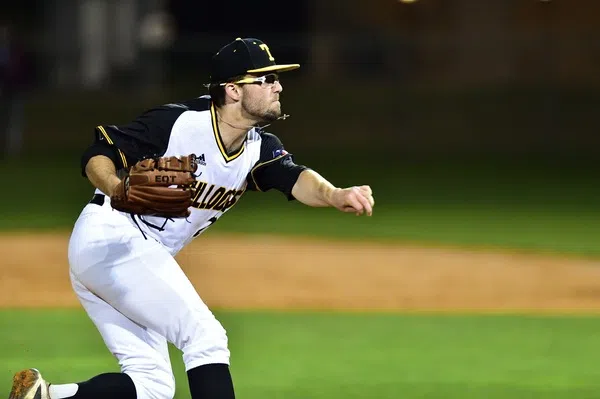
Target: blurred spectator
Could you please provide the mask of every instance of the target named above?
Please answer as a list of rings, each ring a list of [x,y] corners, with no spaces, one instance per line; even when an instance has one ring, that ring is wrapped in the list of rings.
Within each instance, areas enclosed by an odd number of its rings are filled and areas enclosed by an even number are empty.
[[[15,32],[10,25],[0,22],[0,157],[5,158],[19,155],[22,149],[23,141],[23,117],[24,97],[28,75],[26,59],[24,50]]]

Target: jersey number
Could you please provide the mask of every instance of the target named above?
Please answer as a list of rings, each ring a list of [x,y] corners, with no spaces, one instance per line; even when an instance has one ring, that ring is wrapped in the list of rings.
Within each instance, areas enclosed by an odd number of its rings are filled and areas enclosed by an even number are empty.
[[[217,217],[213,217],[208,220],[209,224],[208,224],[197,231],[193,236],[193,237],[197,237],[201,232],[205,230],[217,221],[218,219]]]

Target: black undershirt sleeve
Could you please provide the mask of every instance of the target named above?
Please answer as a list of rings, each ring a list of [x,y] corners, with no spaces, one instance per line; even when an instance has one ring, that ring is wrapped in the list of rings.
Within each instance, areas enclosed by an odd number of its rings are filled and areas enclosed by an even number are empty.
[[[295,164],[293,160],[293,156],[285,150],[281,142],[275,135],[268,133],[261,133],[262,140],[260,158],[247,176],[247,190],[254,191],[267,191],[274,189],[283,193],[290,200],[294,200],[292,193],[292,189],[296,182],[301,172],[308,169],[306,166]]]
[[[100,125],[95,128],[93,142],[83,153],[81,159],[81,174],[86,177],[85,168],[89,160],[96,155],[105,155],[113,161],[117,170],[125,169],[143,159],[163,155],[167,149],[172,127],[178,117],[189,108],[182,106],[164,105],[159,107],[148,110],[129,123],[121,125]]]
[[[89,160],[93,157],[99,155],[103,155],[111,159],[117,169],[121,169],[123,167],[121,159],[116,147],[108,145],[106,142],[95,142],[87,148],[84,152],[81,158],[81,167],[82,175],[86,177],[85,169]]]

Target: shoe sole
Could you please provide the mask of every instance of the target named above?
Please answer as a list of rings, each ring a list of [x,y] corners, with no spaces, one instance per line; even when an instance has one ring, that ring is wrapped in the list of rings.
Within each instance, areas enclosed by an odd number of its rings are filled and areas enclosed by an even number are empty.
[[[12,388],[8,399],[41,399],[42,378],[37,370],[30,369],[19,372],[14,375]]]

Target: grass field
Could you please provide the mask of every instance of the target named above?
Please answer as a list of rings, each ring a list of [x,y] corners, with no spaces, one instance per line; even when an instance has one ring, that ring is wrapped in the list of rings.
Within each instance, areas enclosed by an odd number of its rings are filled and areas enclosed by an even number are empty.
[[[600,394],[600,370],[596,367],[600,349],[597,332],[600,327],[600,319],[589,317],[553,316],[544,317],[505,315],[451,315],[417,314],[411,315],[320,313],[241,313],[221,311],[216,313],[229,332],[232,354],[232,369],[239,397],[247,399],[270,398],[303,399],[384,398],[597,398]],[[24,367],[37,366],[51,380],[58,382],[83,380],[101,371],[118,371],[117,365],[103,345],[92,324],[82,312],[73,310],[37,311],[1,311],[0,348],[4,389],[9,390],[11,372]],[[179,353],[172,349],[172,358],[178,384],[177,399],[189,398],[189,393]]]
[[[237,312],[221,310],[216,313],[229,332],[232,355],[232,368],[239,398],[333,399],[350,398],[600,398],[599,342],[600,317],[569,316],[394,314],[288,313]],[[308,209],[296,203],[288,203],[278,193],[250,194],[212,228],[210,234],[225,232],[320,235],[351,239],[388,240],[474,247],[498,247],[531,251],[560,252],[592,256],[600,256],[600,188],[591,169],[550,166],[481,165],[395,164],[391,167],[372,161],[367,171],[356,166],[332,167],[334,160],[317,158],[309,163],[340,185],[371,183],[377,202],[374,218],[357,218],[325,209]],[[23,367],[39,367],[52,382],[81,381],[101,372],[119,369],[84,312],[69,310],[0,310],[0,351],[4,389],[9,390],[11,373]],[[93,190],[76,172],[77,157],[72,157],[40,174],[34,162],[29,169],[15,169],[12,164],[0,164],[0,172],[9,173],[15,181],[29,182],[34,175],[36,184],[18,184],[22,207],[14,210],[14,197],[0,196],[2,230],[68,229]],[[177,399],[190,397],[178,352],[172,351],[178,386]]]
[[[574,168],[563,165],[512,164],[506,161],[502,164],[389,163],[385,160],[364,160],[370,169],[365,169],[360,165],[345,165],[342,159],[334,160],[315,157],[305,161],[338,185],[371,184],[377,201],[373,218],[357,218],[328,209],[311,209],[296,202],[288,203],[280,193],[246,193],[241,201],[211,228],[210,233],[231,232],[316,235],[349,239],[390,240],[436,245],[440,244],[476,247],[496,247],[549,252],[562,252],[594,256],[600,255],[600,248],[597,244],[600,237],[600,187],[592,169],[585,165]],[[70,229],[81,208],[91,198],[92,186],[79,175],[77,155],[52,165],[40,176],[34,161],[16,170],[11,163],[0,164],[0,173],[10,174],[16,181],[25,182],[35,179],[35,184],[19,184],[20,208],[14,208],[13,197],[0,196],[0,206],[6,210],[0,217],[0,230]]]

